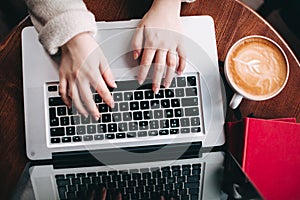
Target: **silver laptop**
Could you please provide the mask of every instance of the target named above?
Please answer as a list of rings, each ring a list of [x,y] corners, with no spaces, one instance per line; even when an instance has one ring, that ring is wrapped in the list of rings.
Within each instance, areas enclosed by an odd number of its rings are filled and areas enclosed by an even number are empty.
[[[194,160],[178,160],[190,147],[195,145],[204,149],[222,145],[225,141],[223,129],[224,121],[223,101],[219,71],[214,25],[212,18],[208,16],[181,17],[185,32],[184,43],[187,55],[187,66],[183,74],[174,78],[169,89],[162,88],[156,96],[148,86],[151,81],[141,86],[137,84],[136,78],[139,62],[132,60],[131,39],[139,20],[116,22],[97,22],[98,32],[96,38],[102,48],[117,82],[118,88],[111,91],[117,105],[113,110],[108,108],[97,94],[93,94],[96,103],[102,116],[100,121],[95,121],[91,118],[84,118],[74,109],[68,109],[62,102],[58,93],[58,63],[56,58],[48,55],[39,42],[37,33],[33,27],[25,28],[22,33],[23,78],[26,139],[26,150],[28,158],[32,160],[52,160],[70,157],[78,157],[87,152],[92,155],[105,166],[93,168],[76,168],[77,172],[71,172],[74,168],[55,169],[52,165],[45,167],[35,167],[31,169],[35,192],[37,199],[61,199],[68,198],[67,194],[74,195],[67,185],[65,190],[61,191],[59,178],[66,179],[70,181],[74,174],[94,175],[94,171],[117,171],[120,176],[121,171],[134,169],[141,173],[145,168],[151,171],[156,166],[162,170],[168,165],[174,164],[182,167],[186,164],[190,166],[200,164],[210,166],[209,162],[221,164],[224,160],[221,154],[214,155],[215,159],[198,158]],[[201,175],[197,174],[196,182],[204,184],[198,185],[201,190],[195,190],[198,198],[202,197],[205,182],[210,180],[204,179],[205,173],[211,171],[205,167],[201,170]],[[134,199],[131,193],[124,190],[124,195],[128,194],[129,199]],[[141,163],[145,157],[149,157],[151,162]],[[143,149],[141,153],[136,152],[135,149]],[[124,165],[124,159],[131,162]],[[172,153],[168,152],[168,147],[172,149]],[[118,155],[110,153],[117,151]],[[165,162],[160,161],[165,156]],[[108,176],[112,178],[114,172]],[[127,181],[125,188],[129,186]],[[134,173],[130,173],[131,178]]]

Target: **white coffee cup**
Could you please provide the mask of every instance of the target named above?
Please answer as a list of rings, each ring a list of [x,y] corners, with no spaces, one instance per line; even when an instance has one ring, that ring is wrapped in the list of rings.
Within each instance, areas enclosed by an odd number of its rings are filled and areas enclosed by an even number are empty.
[[[287,82],[289,74],[289,65],[287,57],[280,46],[272,40],[266,37],[257,35],[251,35],[243,38],[237,41],[230,49],[227,54],[224,65],[225,76],[229,84],[235,92],[230,102],[229,106],[234,109],[238,107],[244,97],[245,98],[251,100],[260,101],[269,99],[280,93],[285,86]]]

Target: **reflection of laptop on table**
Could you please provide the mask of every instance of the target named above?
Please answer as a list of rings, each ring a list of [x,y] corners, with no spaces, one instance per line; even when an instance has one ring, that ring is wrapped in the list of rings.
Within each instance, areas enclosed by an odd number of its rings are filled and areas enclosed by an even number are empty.
[[[22,45],[26,140],[27,156],[32,160],[45,160],[52,165],[37,166],[31,167],[31,179],[36,199],[56,199],[77,198],[83,195],[96,185],[103,184],[109,189],[118,188],[126,199],[150,199],[152,194],[160,193],[194,199],[205,199],[219,196],[216,186],[210,193],[205,190],[210,190],[215,170],[222,165],[224,159],[222,153],[202,154],[197,154],[200,147],[206,149],[224,144],[224,135],[223,131],[224,115],[220,80],[217,62],[217,54],[213,20],[209,16],[182,17],[185,32],[185,48],[187,52],[187,68],[182,76],[175,77],[169,89],[162,88],[156,96],[146,84],[140,87],[136,81],[138,63],[133,62],[130,46],[131,39],[138,21],[110,22],[98,22],[98,40],[108,60],[119,86],[111,92],[117,104],[113,110],[109,109],[95,92],[94,98],[102,116],[99,122],[89,118],[83,118],[74,110],[69,110],[62,102],[58,94],[58,76],[57,63],[47,55],[38,41],[37,34],[32,27],[25,29],[22,34]],[[88,162],[93,156],[105,166],[91,166]],[[177,159],[185,153],[189,155],[194,152],[199,158],[191,159]]]

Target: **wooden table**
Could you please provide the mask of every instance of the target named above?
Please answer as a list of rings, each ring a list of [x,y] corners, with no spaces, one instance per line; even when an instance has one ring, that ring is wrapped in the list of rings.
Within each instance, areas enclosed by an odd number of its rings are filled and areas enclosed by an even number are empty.
[[[244,100],[240,106],[240,113],[242,117],[246,116],[252,113],[257,117],[266,118],[291,117],[296,117],[298,122],[300,121],[300,97],[299,93],[300,83],[300,65],[293,53],[284,41],[267,22],[246,6],[238,1],[232,0],[197,0],[195,3],[183,5],[181,15],[209,15],[213,17],[215,21],[218,52],[219,60],[224,61],[227,52],[233,43],[242,37],[255,34],[267,36],[277,42],[285,51],[289,60],[290,66],[290,76],[287,84],[285,88],[279,95],[272,99],[267,101],[259,102]],[[24,131],[22,75],[22,67],[20,34],[23,27],[31,25],[29,17],[23,21],[14,29],[6,40],[0,45],[0,131],[1,135],[0,144],[0,175],[1,179],[0,194],[0,199],[8,199],[17,183],[19,177],[27,161],[25,152]],[[145,0],[133,0],[129,1],[123,0],[104,0],[100,1],[89,1],[87,4],[88,8],[95,14],[98,21],[104,20],[108,21],[119,20],[126,20],[136,18],[141,18],[151,5],[151,1]],[[228,108],[226,119],[227,121],[236,119],[233,111]]]

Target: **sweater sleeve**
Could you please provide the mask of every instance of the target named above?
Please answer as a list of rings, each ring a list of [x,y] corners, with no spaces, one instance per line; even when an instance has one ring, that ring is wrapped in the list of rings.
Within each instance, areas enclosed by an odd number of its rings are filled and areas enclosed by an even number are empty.
[[[82,0],[25,0],[27,5],[28,9],[32,22],[39,34],[39,39],[42,44],[47,51],[52,55],[57,53],[59,47],[63,45],[73,37],[80,33],[85,32],[89,32],[95,35],[97,30],[96,25],[95,18],[93,14],[87,10],[86,6]]]

